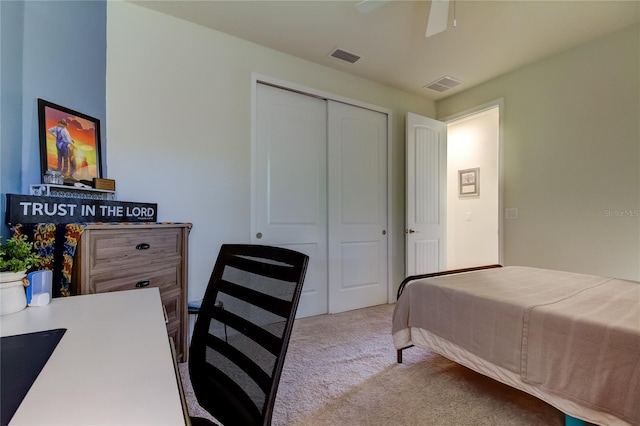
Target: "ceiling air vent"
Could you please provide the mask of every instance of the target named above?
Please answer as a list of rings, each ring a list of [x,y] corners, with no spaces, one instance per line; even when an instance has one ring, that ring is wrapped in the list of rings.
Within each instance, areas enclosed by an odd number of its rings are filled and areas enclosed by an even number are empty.
[[[451,77],[445,76],[423,87],[440,92],[443,92],[456,86],[462,83],[462,82]]]
[[[360,59],[361,57],[357,55],[338,48],[337,47],[330,55],[331,57],[345,61],[350,63],[354,63]]]

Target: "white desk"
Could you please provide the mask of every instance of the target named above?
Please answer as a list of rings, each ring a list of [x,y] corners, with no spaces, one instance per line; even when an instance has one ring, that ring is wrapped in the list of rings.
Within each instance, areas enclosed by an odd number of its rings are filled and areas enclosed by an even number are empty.
[[[11,425],[184,425],[185,421],[179,388],[165,325],[158,288],[133,290],[53,299],[49,305],[42,307],[29,307],[20,312],[0,317],[0,335],[5,336],[65,327],[67,330],[11,420]]]

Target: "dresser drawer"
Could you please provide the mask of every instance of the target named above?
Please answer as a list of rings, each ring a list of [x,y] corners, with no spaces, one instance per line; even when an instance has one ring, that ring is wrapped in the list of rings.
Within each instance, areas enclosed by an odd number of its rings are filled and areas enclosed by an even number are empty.
[[[166,325],[168,336],[173,339],[174,343],[176,346],[176,358],[179,360],[184,359],[184,346],[176,343],[181,341],[182,335],[181,331],[183,312],[184,309],[181,302],[181,293],[178,291],[173,291],[162,292],[161,297],[165,312],[167,321]]]
[[[159,287],[162,293],[174,289],[180,292],[181,276],[181,261],[174,260],[170,262],[166,262],[160,265],[156,264],[133,268],[122,268],[118,270],[114,270],[107,273],[90,275],[88,279],[88,292],[93,293],[99,293],[115,291],[130,290],[138,288],[153,287]]]
[[[168,320],[167,327],[170,328],[178,328],[181,318],[183,308],[181,304],[181,295],[180,291],[171,290],[161,293],[161,299],[165,309],[166,316],[167,322]]]
[[[145,265],[152,262],[164,262],[165,260],[182,256],[181,249],[182,245],[180,228],[154,229],[130,229],[124,230],[98,230],[91,232],[89,241],[86,242],[91,253],[91,273],[98,273],[102,270],[115,267],[120,268],[127,265]]]

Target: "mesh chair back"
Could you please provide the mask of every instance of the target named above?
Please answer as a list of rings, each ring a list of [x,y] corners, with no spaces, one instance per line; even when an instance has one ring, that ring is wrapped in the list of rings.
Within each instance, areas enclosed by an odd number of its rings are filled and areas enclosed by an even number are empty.
[[[222,246],[212,274],[196,321],[189,354],[189,371],[195,394],[200,405],[225,425],[270,425],[277,389],[309,258],[304,254],[283,248],[254,245],[227,245]]]

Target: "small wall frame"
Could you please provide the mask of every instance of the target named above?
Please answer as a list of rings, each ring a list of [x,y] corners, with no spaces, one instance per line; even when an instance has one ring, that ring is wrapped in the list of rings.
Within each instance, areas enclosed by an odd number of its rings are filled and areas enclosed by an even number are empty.
[[[94,178],[102,178],[101,158],[100,121],[96,118],[38,98],[39,133],[42,176],[48,171],[59,171],[64,177],[64,183],[71,185],[80,181],[90,181]]]
[[[477,168],[466,169],[458,171],[459,183],[459,197],[475,197],[479,196],[479,167],[475,167]]]

